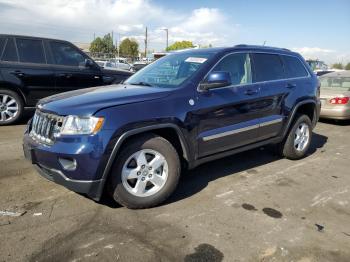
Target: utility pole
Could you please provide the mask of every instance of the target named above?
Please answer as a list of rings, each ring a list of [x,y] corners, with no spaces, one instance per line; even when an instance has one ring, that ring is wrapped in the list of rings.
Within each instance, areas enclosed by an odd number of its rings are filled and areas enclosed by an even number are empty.
[[[112,34],[111,35],[112,41],[111,42],[112,44],[111,49],[112,47],[111,53],[113,53],[113,49],[114,37],[114,32],[112,29]]]
[[[145,33],[145,49],[144,54],[145,52],[145,57],[147,57],[147,49],[148,37],[148,33],[147,28],[146,26]]]

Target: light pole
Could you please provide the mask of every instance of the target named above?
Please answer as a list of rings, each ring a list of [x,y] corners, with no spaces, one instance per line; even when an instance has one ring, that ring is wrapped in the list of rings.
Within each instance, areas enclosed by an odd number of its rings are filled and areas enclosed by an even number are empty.
[[[163,28],[160,30],[164,30],[166,33],[166,51],[168,48],[168,28]]]

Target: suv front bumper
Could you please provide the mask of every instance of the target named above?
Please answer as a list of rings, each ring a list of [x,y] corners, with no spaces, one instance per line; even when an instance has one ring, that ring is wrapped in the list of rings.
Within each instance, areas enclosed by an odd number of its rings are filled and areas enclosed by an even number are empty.
[[[102,178],[102,174],[104,170],[104,166],[102,159],[105,159],[104,152],[107,146],[102,146],[107,144],[105,141],[110,138],[111,132],[101,132],[98,138],[86,137],[82,139],[69,139],[66,141],[60,141],[51,146],[47,146],[39,143],[31,138],[26,131],[24,135],[23,144],[24,157],[32,163],[40,175],[47,179],[65,187],[75,192],[85,194],[89,197],[97,201],[101,198],[103,191],[105,182]],[[67,170],[60,164],[59,159],[68,157],[76,160],[77,166],[76,170]],[[91,142],[95,140],[95,144]]]

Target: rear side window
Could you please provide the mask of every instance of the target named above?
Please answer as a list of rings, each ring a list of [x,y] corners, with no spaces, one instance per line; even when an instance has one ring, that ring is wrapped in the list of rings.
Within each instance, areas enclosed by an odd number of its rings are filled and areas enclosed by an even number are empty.
[[[3,51],[3,50],[6,40],[6,38],[0,38],[0,59]]]
[[[304,77],[308,75],[308,73],[302,63],[298,58],[290,56],[282,56],[284,63],[287,77],[289,78]]]
[[[283,65],[279,55],[271,54],[260,53],[256,53],[252,55],[254,66],[254,82],[258,82],[274,80],[283,79],[285,78],[284,70],[283,69]]]
[[[75,48],[71,45],[65,43],[59,42],[51,42],[50,44],[52,53],[56,64],[58,65],[71,66],[83,66],[85,62],[85,57]]]
[[[8,38],[6,44],[5,48],[3,52],[2,61],[15,62],[19,61],[18,60],[17,53],[15,45],[13,38]]]
[[[16,41],[19,57],[20,62],[29,63],[34,63],[45,64],[46,62],[44,53],[43,44],[41,40],[26,39],[22,39],[18,38],[20,39],[16,39]]]

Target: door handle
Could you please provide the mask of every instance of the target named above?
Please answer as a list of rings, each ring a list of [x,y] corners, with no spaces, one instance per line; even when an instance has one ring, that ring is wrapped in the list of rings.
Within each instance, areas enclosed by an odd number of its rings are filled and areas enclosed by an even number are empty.
[[[18,70],[11,72],[13,74],[19,77],[23,77],[25,75],[22,71]]]
[[[257,89],[253,90],[254,89],[249,89],[245,91],[245,95],[253,95],[258,93],[258,90]]]
[[[286,87],[290,89],[292,89],[296,87],[296,84],[294,83],[288,83]]]

